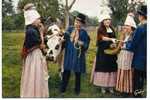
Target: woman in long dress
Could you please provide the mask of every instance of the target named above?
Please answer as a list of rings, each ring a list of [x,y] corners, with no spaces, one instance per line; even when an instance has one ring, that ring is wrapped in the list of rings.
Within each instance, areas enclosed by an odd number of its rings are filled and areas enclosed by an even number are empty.
[[[101,92],[104,93],[107,91],[105,90],[110,90],[108,91],[112,93],[114,92],[113,89],[115,87],[116,83],[117,67],[117,62],[116,64],[117,56],[115,55],[110,55],[105,53],[104,51],[105,49],[109,49],[111,44],[114,42],[115,42],[115,34],[114,30],[111,25],[111,18],[109,14],[105,14],[102,18],[103,18],[98,29],[97,36],[97,51],[96,58],[95,69],[93,79],[93,84],[96,86],[101,87]]]
[[[44,47],[43,36],[43,26],[42,26],[39,13],[37,12],[33,6],[33,4],[27,4],[25,7],[24,13],[26,29],[25,35],[25,39],[22,52],[23,62],[22,73],[21,82],[20,93],[20,97],[41,97],[49,97],[48,84],[48,76],[47,65],[46,60],[41,51]],[[40,25],[41,29],[38,28]]]
[[[121,50],[118,56],[118,61],[117,59],[118,66],[117,79],[116,90],[122,93],[127,93],[131,94],[133,91],[133,70],[132,66],[133,52],[129,51],[126,46],[132,38],[132,34],[136,27],[136,24],[134,20],[132,12],[131,14],[130,12],[127,16],[126,20],[125,21],[123,30],[120,37],[123,42],[121,46]]]
[[[131,94],[133,91],[133,69],[131,63],[132,65],[133,53],[134,52],[132,52],[128,50],[127,51],[127,46],[126,46],[130,41],[132,38],[132,34],[136,27],[136,24],[134,20],[132,12],[131,14],[130,12],[127,16],[126,20],[125,21],[123,31],[122,30],[121,35],[120,37],[123,42],[122,41],[121,49],[120,53],[119,53],[117,62],[118,64],[117,82],[116,86],[116,90],[122,93],[127,93]]]

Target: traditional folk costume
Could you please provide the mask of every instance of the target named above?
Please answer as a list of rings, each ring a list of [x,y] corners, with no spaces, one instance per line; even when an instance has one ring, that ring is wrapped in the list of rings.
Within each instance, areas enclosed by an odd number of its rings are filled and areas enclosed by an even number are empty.
[[[118,66],[117,79],[116,90],[123,93],[132,93],[133,91],[133,70],[132,66],[133,52],[127,50],[127,46],[132,39],[132,33],[129,34],[125,33],[124,40],[121,40],[125,42],[124,43],[121,48],[121,50],[118,56],[118,61],[117,59]],[[136,24],[134,20],[133,16],[132,16],[128,14],[126,20],[124,24],[125,25],[132,26],[130,27],[136,28]]]
[[[22,54],[23,60],[22,74],[21,79],[20,96],[21,97],[25,97],[29,98],[34,97],[49,97],[48,80],[48,76],[47,65],[46,60],[41,51],[39,47],[40,47],[41,42],[40,33],[38,28],[32,25],[32,23],[40,17],[39,13],[34,9],[33,10],[29,9],[31,10],[24,11],[25,22],[26,28],[25,40],[24,42]]]
[[[134,94],[136,96],[141,97],[143,93],[144,83],[145,79],[146,81],[147,64],[146,66],[147,62],[147,58],[146,60],[147,56],[147,24],[146,20],[147,16],[147,6],[141,6],[141,8],[138,12],[139,15],[144,17],[146,19],[140,23],[140,24],[134,32],[133,34],[133,38],[131,42],[127,46],[128,50],[133,52],[134,53],[132,65],[134,69],[134,84],[133,82]]]
[[[82,28],[78,31],[75,31],[74,27],[69,27],[67,31],[65,33],[65,48],[64,61],[63,68],[64,70],[62,75],[61,90],[60,90],[63,94],[66,90],[66,88],[68,84],[69,78],[72,70],[75,74],[75,93],[79,94],[80,92],[80,87],[81,73],[85,73],[86,69],[86,62],[85,55],[86,57],[86,52],[89,46],[90,39],[88,35],[88,34],[84,28]],[[85,20],[85,16],[83,14],[79,14],[76,19],[82,22],[83,21]],[[83,43],[82,47],[81,45],[80,47],[79,41]]]
[[[117,57],[118,56],[114,55],[105,54],[104,50],[110,48],[110,44],[112,44],[112,41],[106,41],[102,40],[102,38],[103,36],[111,38],[115,38],[115,33],[111,27],[110,27],[106,29],[106,33],[100,33],[102,32],[98,31],[97,35],[99,38],[99,40],[97,40],[97,52],[96,56],[95,71],[93,74],[94,74],[93,79],[93,83],[94,85],[102,87],[102,89],[105,88],[110,88],[108,89],[115,87],[116,83],[117,67],[117,62],[116,64]],[[111,15],[105,15],[105,18],[104,16],[103,20],[106,19],[111,19],[110,16]]]

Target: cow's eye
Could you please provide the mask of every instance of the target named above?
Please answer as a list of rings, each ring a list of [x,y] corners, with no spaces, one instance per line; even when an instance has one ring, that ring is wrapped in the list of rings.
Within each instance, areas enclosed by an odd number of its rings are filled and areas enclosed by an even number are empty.
[[[57,44],[55,48],[57,51],[59,49],[59,45]]]
[[[61,39],[60,37],[58,41],[61,41]]]

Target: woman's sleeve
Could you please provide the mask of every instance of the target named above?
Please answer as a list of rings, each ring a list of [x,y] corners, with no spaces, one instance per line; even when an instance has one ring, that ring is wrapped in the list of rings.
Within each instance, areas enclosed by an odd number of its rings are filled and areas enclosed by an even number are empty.
[[[97,30],[96,39],[96,46],[98,46],[101,41],[104,41],[102,39],[104,35],[103,33],[102,35],[102,31],[99,27]]]
[[[28,48],[32,48],[32,47],[41,43],[41,40],[39,35],[36,31],[32,30],[27,30],[26,33],[26,40],[25,38],[26,42],[26,47]]]

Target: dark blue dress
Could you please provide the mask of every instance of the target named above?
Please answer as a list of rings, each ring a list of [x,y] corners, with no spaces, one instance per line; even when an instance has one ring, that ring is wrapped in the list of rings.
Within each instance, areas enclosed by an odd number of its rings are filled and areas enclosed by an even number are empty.
[[[83,42],[84,43],[81,49],[81,50],[75,48],[73,41],[72,43],[70,39],[70,34],[72,33],[74,29],[73,27],[69,27],[67,31],[65,33],[65,48],[64,63],[64,70],[66,70],[71,71],[71,70],[75,72],[79,72],[84,73],[86,69],[86,57],[85,59],[86,52],[89,46],[90,40],[90,39],[87,32],[83,29],[80,29],[79,34],[79,40]],[[78,46],[78,44],[75,45]]]
[[[40,33],[37,27],[36,27],[32,25],[28,25],[26,28],[26,33],[25,37],[24,46],[28,49],[30,49],[34,47],[35,46],[40,45],[41,41],[40,37]]]
[[[101,40],[97,41],[97,49],[96,60],[96,64],[95,71],[98,72],[113,72],[117,71],[117,62],[116,64],[117,56],[116,55],[112,55],[106,54],[105,55],[104,50],[109,48],[111,43],[113,42],[109,41],[106,41]],[[107,36],[111,38],[115,38],[115,34],[114,36],[115,33],[111,32],[113,33],[104,33],[108,35]]]
[[[37,27],[36,27],[32,25],[27,25],[29,26],[26,26],[25,38],[23,46],[21,56],[23,57],[21,58],[26,58],[27,54],[34,50],[34,49],[39,48],[39,47],[41,43],[40,33]]]

